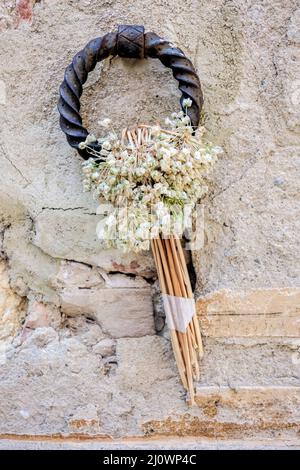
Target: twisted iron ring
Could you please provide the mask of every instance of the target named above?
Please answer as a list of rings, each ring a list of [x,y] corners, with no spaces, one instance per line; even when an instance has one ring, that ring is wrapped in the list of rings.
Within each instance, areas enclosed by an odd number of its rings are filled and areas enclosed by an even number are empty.
[[[182,93],[180,100],[181,108],[184,98],[191,98],[192,104],[187,111],[193,127],[198,127],[203,101],[203,97],[199,79],[192,63],[181,50],[152,32],[144,33],[144,26],[122,26],[118,27],[118,32],[108,33],[102,37],[91,40],[82,50],[75,55],[70,65],[66,68],[63,82],[60,87],[60,96],[58,104],[58,110],[60,114],[60,127],[66,135],[68,143],[79,152],[82,158],[86,159],[91,158],[91,154],[85,149],[79,149],[79,144],[84,141],[89,133],[82,123],[82,119],[80,115],[80,100],[83,90],[82,85],[86,82],[88,75],[95,67],[97,63],[110,56],[117,56],[131,58],[158,58],[166,67],[171,68],[175,79],[179,82],[178,87]],[[97,151],[101,150],[101,146],[97,143],[92,147]]]

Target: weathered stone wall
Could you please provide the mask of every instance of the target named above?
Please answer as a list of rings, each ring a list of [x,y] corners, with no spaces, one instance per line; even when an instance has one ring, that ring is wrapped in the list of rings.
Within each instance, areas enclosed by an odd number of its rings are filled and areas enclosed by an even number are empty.
[[[160,0],[117,1],[83,0],[1,0],[0,9],[0,154],[1,158],[0,219],[1,239],[0,296],[0,434],[85,434],[116,437],[162,435],[238,438],[242,437],[299,438],[300,334],[299,299],[299,181],[300,17],[298,0],[191,0],[183,2]],[[80,159],[68,145],[59,128],[56,103],[65,65],[89,40],[115,28],[120,23],[139,23],[181,46],[197,67],[205,95],[204,119],[210,138],[225,149],[211,178],[212,191],[205,201],[204,247],[192,253],[197,275],[198,313],[206,344],[196,408],[187,409],[160,311],[152,255],[125,255],[114,250],[103,250],[95,236],[96,203],[82,191]],[[179,92],[170,72],[156,61],[129,61],[116,58],[102,62],[88,79],[82,101],[83,119],[89,129],[99,134],[98,119],[111,116],[117,129],[135,122],[161,119],[178,107]]]

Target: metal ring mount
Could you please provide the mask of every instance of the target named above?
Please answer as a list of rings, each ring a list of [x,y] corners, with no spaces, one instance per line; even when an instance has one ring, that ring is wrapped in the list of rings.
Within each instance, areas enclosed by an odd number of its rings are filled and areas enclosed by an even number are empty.
[[[69,144],[78,151],[82,158],[86,159],[91,158],[91,154],[85,149],[79,149],[78,144],[84,141],[89,133],[82,123],[82,119],[80,115],[80,100],[83,90],[82,85],[86,82],[88,75],[95,67],[97,63],[110,56],[117,56],[129,58],[158,58],[166,67],[171,68],[175,79],[179,82],[178,86],[182,94],[180,101],[181,105],[185,98],[191,98],[192,104],[187,111],[193,126],[198,127],[203,101],[203,97],[199,79],[192,63],[185,55],[182,50],[174,46],[169,42],[152,32],[144,33],[144,26],[128,25],[122,25],[118,27],[118,32],[108,33],[102,37],[91,40],[82,50],[75,55],[70,65],[66,68],[63,82],[60,87],[60,96],[58,104],[58,110],[60,114],[60,127],[66,135]],[[94,150],[101,150],[101,146],[95,143]]]

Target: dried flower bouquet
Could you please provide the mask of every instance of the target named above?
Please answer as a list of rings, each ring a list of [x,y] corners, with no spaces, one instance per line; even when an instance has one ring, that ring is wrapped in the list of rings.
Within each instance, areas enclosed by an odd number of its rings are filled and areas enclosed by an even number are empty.
[[[111,205],[110,213],[98,223],[97,236],[109,247],[116,247],[126,251],[135,251],[148,250],[151,246],[156,265],[174,353],[182,384],[188,392],[189,403],[194,404],[194,381],[199,379],[199,365],[198,360],[202,357],[203,351],[200,331],[195,309],[195,304],[183,250],[180,241],[187,227],[186,207],[190,215],[207,190],[206,176],[217,158],[220,148],[204,141],[203,128],[193,129],[186,110],[192,103],[189,97],[183,101],[184,110],[173,114],[171,118],[166,119],[166,127],[141,125],[134,129],[124,129],[120,137],[111,129],[111,121],[107,118],[100,123],[109,132],[101,140],[90,134],[78,147],[90,151],[91,158],[83,163],[84,181],[84,190],[92,192],[95,198]],[[94,150],[93,143],[101,143],[100,152]]]

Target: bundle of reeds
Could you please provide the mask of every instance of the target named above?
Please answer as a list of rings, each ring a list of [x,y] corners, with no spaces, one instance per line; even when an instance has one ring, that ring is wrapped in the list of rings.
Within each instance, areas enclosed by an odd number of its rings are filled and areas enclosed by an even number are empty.
[[[157,269],[162,295],[166,294],[171,297],[190,299],[194,305],[194,299],[184,254],[181,242],[178,238],[172,237],[168,239],[159,238],[151,240],[152,249]],[[194,380],[199,380],[200,373],[199,364],[199,360],[203,355],[203,349],[199,325],[195,312],[184,332],[174,329],[170,329],[171,340],[176,361],[181,380],[183,385],[188,392],[190,405],[193,405],[195,396],[194,387]],[[173,315],[177,317],[185,313],[178,311],[181,304],[175,301],[169,303]]]

